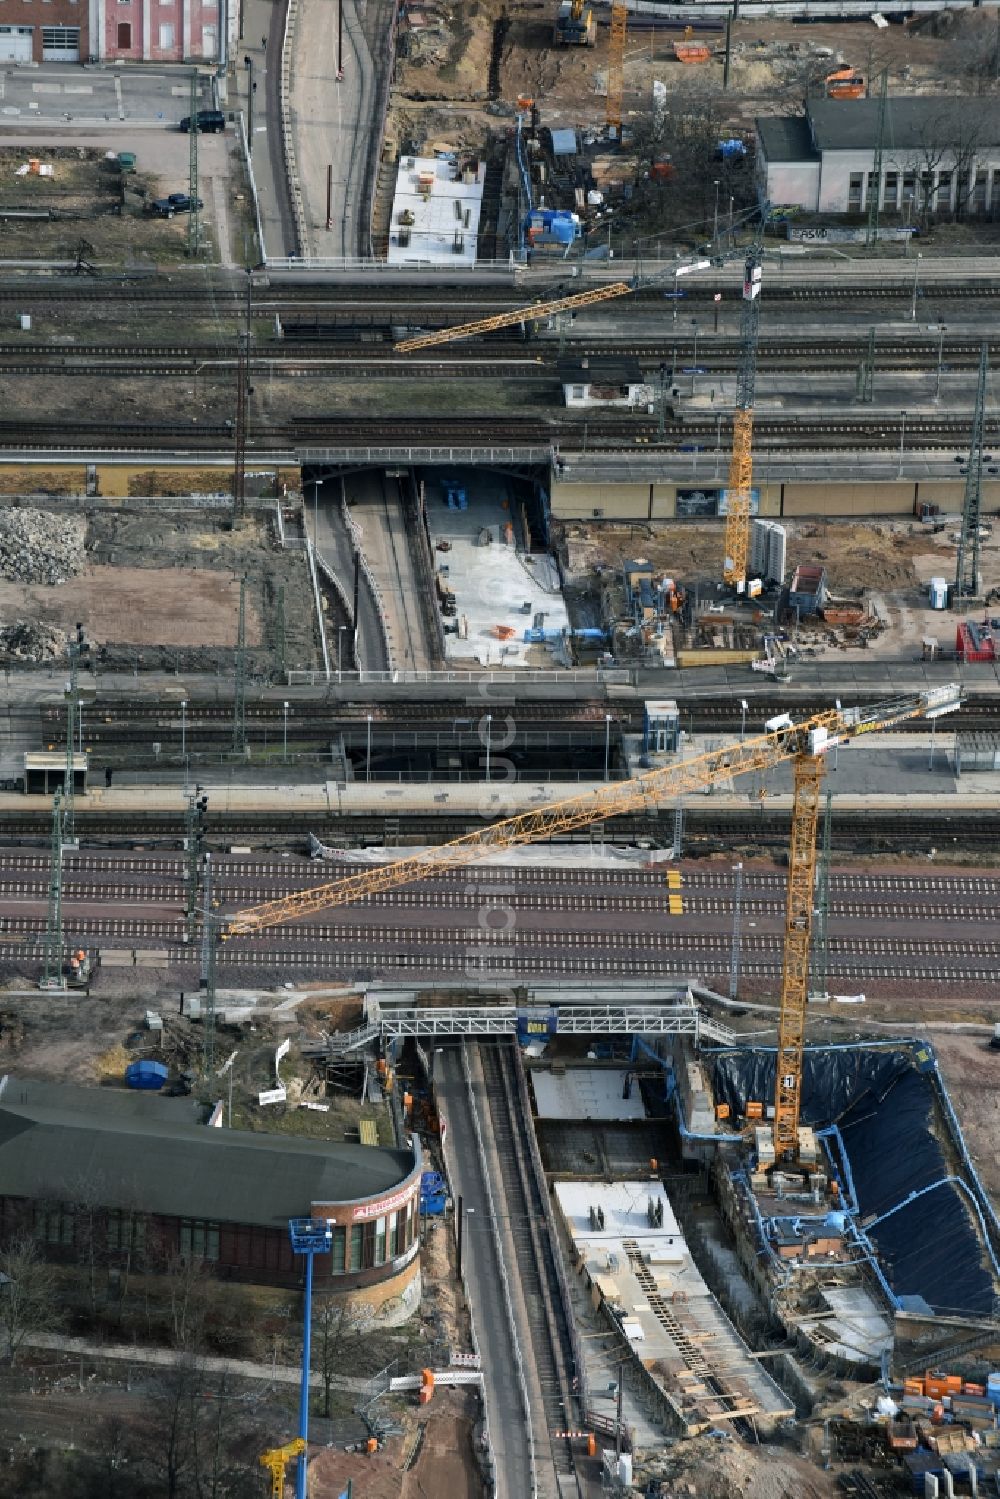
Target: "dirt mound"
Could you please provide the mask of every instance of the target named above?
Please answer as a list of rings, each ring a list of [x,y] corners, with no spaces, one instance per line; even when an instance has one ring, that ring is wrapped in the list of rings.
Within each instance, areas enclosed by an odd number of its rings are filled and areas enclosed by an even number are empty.
[[[805,1459],[781,1447],[769,1446],[751,1447],[729,1436],[713,1437],[708,1435],[675,1445],[649,1464],[641,1463],[642,1471],[666,1481],[670,1494],[680,1499],[771,1499],[831,1499],[838,1491],[834,1480]]]

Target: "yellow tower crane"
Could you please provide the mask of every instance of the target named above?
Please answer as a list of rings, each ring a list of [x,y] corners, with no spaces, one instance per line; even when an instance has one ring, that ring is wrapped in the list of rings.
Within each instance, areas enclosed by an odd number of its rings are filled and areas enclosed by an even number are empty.
[[[523,307],[472,322],[440,329],[400,341],[394,347],[396,352],[406,353],[456,340],[473,337],[507,327],[515,326],[542,319],[563,311],[603,302],[626,295],[634,288],[627,282],[614,282],[588,291]]]
[[[627,7],[623,0],[612,0],[611,10],[606,101],[606,124],[620,134],[622,123],[625,49],[627,34]]]
[[[380,893],[463,867],[489,853],[541,842],[615,816],[646,809],[752,771],[764,772],[792,760],[795,774],[780,1007],[774,1130],[776,1162],[795,1160],[798,1152],[798,1133],[816,855],[816,832],[824,755],[837,744],[916,718],[935,719],[960,707],[961,684],[950,684],[865,707],[830,709],[795,723],[787,713],[769,721],[763,734],[503,820],[431,849],[240,911],[224,922],[221,937],[249,936],[313,913],[365,900]]]
[[[299,1437],[280,1447],[266,1451],[259,1458],[259,1464],[269,1470],[271,1477],[271,1499],[284,1499],[285,1487],[285,1471],[288,1462],[302,1453],[306,1447],[305,1441]]]
[[[747,255],[744,272],[740,353],[737,377],[736,405],[734,415],[733,443],[726,499],[726,522],[723,573],[724,582],[742,595],[748,582],[748,562],[752,507],[753,432],[760,296],[762,276],[760,245]]]

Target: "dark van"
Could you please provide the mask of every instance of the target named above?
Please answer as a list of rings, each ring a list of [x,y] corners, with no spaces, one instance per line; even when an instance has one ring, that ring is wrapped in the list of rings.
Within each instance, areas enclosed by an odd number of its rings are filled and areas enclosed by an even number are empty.
[[[216,133],[225,131],[225,116],[222,111],[214,110],[200,110],[195,117],[197,124],[197,131],[205,133]],[[191,128],[191,116],[181,118],[179,129],[187,134]]]

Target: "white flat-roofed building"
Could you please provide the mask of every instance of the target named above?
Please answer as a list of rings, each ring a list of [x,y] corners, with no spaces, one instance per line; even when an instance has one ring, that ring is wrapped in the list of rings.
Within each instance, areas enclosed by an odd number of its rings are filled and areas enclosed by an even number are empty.
[[[472,158],[446,156],[424,157],[405,156],[400,159],[389,234],[387,260],[390,265],[425,264],[473,267],[476,263],[479,227],[486,170],[485,163]]]

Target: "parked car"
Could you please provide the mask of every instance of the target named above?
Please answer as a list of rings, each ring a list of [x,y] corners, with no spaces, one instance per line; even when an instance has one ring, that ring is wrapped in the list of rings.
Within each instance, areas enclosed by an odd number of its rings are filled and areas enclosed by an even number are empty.
[[[185,193],[174,193],[165,198],[151,200],[147,205],[147,212],[154,216],[166,218],[171,218],[177,213],[190,212],[192,208],[192,201],[189,195]],[[200,211],[204,206],[203,201],[199,197],[196,201],[196,206]]]
[[[225,130],[225,116],[222,111],[209,109],[198,111],[195,117],[198,131],[208,133],[219,133]],[[191,117],[187,116],[181,119],[179,127],[182,132],[191,132]]]

